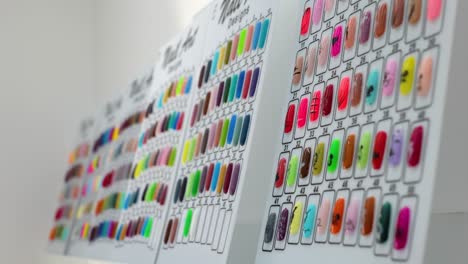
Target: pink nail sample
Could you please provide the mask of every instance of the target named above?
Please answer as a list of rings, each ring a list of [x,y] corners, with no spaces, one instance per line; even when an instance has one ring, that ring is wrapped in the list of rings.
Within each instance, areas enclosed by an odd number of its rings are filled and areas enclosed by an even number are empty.
[[[306,76],[309,77],[314,73],[315,62],[316,58],[316,48],[314,47],[309,50],[309,55],[307,60],[306,71]]]
[[[359,213],[359,211],[360,201],[356,199],[352,199],[350,203],[346,213],[345,230],[346,234],[350,235],[354,234],[356,230]]]
[[[330,40],[329,36],[327,36],[323,38],[320,44],[319,55],[318,62],[321,67],[322,67],[326,66],[328,58],[328,54],[330,42]]]
[[[314,5],[313,14],[312,19],[313,25],[317,25],[321,23],[323,11],[324,5],[324,0],[317,0]]]
[[[334,58],[335,57],[339,55],[341,51],[342,39],[343,27],[340,25],[336,27],[333,34],[332,43],[332,50],[331,54]]]
[[[440,16],[442,7],[442,0],[429,0],[427,6],[427,17],[429,21],[433,21],[437,20]]]
[[[325,7],[326,14],[327,12],[328,14],[332,12],[335,4],[335,0],[326,0]]]
[[[327,226],[328,222],[330,207],[330,202],[328,199],[324,199],[319,210],[317,221],[317,232],[321,235],[325,234],[327,230]]]
[[[383,85],[383,92],[384,96],[391,96],[393,93],[395,85],[395,82],[397,70],[397,64],[396,60],[392,59],[389,59],[386,64],[385,72],[384,76]]]

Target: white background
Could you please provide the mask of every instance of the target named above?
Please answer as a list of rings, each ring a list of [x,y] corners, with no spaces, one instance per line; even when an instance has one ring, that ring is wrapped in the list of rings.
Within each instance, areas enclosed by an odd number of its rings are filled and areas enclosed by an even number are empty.
[[[0,202],[1,206],[0,221],[0,263],[22,264],[27,263],[99,263],[51,256],[44,251],[58,194],[66,168],[67,151],[72,147],[73,134],[83,113],[92,113],[96,106],[112,94],[124,89],[128,83],[151,67],[156,58],[159,47],[189,22],[192,15],[210,1],[206,0],[12,0],[0,0],[0,177],[1,181]]]

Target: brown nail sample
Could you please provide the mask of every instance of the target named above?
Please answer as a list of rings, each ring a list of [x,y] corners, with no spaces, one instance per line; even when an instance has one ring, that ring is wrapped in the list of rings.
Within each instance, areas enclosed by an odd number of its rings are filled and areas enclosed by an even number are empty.
[[[356,16],[352,16],[354,17],[351,17],[347,25],[345,33],[345,47],[346,49],[350,49],[354,46],[356,33],[356,29],[357,21]]]
[[[350,169],[353,163],[353,161],[355,150],[355,146],[356,136],[353,134],[348,136],[345,144],[343,158],[343,168],[346,169]]]
[[[413,25],[418,23],[421,17],[422,7],[422,0],[410,0],[409,3],[409,8],[408,19],[410,24],[414,24]]]
[[[387,3],[382,3],[384,4],[380,5],[376,15],[376,20],[375,33],[374,31],[375,37],[379,38],[379,37],[383,36],[386,30],[387,18],[387,11],[388,13]]]
[[[304,153],[302,155],[301,165],[300,172],[300,176],[301,178],[305,178],[308,176],[310,168],[311,156],[311,149],[312,148],[308,147],[304,149]]]
[[[359,105],[361,101],[362,93],[363,77],[362,73],[356,73],[353,80],[353,89],[351,101],[351,105],[354,107],[359,106]]]
[[[392,14],[392,26],[393,28],[397,28],[401,26],[403,22],[404,14],[404,9],[405,5],[404,0],[395,0],[394,2]]]
[[[304,58],[303,56],[298,56],[296,60],[296,64],[294,68],[293,79],[293,83],[294,85],[298,85],[300,83],[302,75]]]
[[[177,233],[178,223],[178,218],[174,218],[171,230],[170,237],[170,242],[172,245],[175,241],[176,233]]]
[[[362,218],[363,223],[361,231],[361,234],[365,236],[370,235],[373,229],[374,218],[375,202],[375,197],[368,197],[365,202],[364,209],[363,220]]]

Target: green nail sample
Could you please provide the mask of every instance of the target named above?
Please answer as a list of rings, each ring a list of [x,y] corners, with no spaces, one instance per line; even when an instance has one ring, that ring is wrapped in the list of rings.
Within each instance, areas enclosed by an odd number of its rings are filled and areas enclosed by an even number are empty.
[[[182,93],[182,89],[184,81],[184,77],[181,77],[178,82],[176,90],[176,95],[180,95]]]
[[[237,52],[238,56],[240,56],[242,55],[244,51],[246,35],[247,31],[247,28],[244,28],[240,33],[239,37],[238,48]]]
[[[190,142],[190,146],[188,156],[188,161],[192,161],[194,156],[195,149],[197,144],[197,138],[195,137],[193,138],[192,138]]]
[[[358,155],[358,168],[362,170],[366,168],[367,166],[369,155],[371,140],[371,133],[369,132],[365,132],[362,136],[360,142],[359,150]]]
[[[243,122],[243,116],[239,116],[237,120],[235,130],[233,142],[233,145],[236,146],[238,145],[240,137],[240,134]]]
[[[193,181],[194,177],[194,173],[193,173],[188,177],[187,178],[187,184],[185,192],[185,197],[187,200],[191,198]]]
[[[145,238],[149,238],[150,237],[153,225],[153,218],[149,218],[149,219],[144,232],[144,236]]]
[[[340,139],[334,139],[332,142],[329,153],[328,160],[328,172],[333,173],[337,171],[339,156],[340,155],[341,141]]]
[[[226,120],[225,118],[223,125],[221,134],[220,143],[220,147],[224,147],[226,142],[228,130],[229,128],[229,124],[230,120],[227,118]]]
[[[169,159],[168,166],[172,167],[173,166],[174,166],[177,153],[177,149],[175,148],[174,147],[171,151]]]
[[[193,212],[192,208],[191,210],[190,208],[187,212],[185,220],[183,235],[184,237],[188,237],[190,230],[192,218]]]
[[[382,207],[380,213],[380,215],[377,227],[377,242],[379,243],[383,243],[387,242],[389,236],[389,232],[391,219],[392,205],[388,202],[386,202]]]
[[[231,87],[231,77],[226,78],[225,87],[223,95],[223,103],[227,103]]]
[[[231,85],[229,91],[228,101],[231,102],[234,100],[236,90],[238,79],[238,75],[236,74],[232,76],[232,78]]]
[[[287,181],[287,185],[290,187],[294,185],[296,181],[297,171],[299,159],[298,156],[294,155],[293,155],[290,161],[288,169]]]
[[[193,177],[192,190],[191,189],[192,195],[192,197],[197,197],[199,188],[200,180],[201,176],[201,172],[202,171],[198,170],[194,173]]]
[[[146,202],[150,202],[154,196],[155,191],[157,186],[157,183],[152,183],[154,184],[151,184],[146,194],[145,199]]]

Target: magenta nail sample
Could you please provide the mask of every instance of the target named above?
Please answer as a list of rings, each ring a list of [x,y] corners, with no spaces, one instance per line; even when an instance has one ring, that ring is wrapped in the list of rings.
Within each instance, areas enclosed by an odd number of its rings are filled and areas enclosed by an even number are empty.
[[[394,249],[398,250],[402,250],[406,248],[408,240],[410,228],[411,214],[411,209],[407,207],[405,207],[400,210],[398,217],[395,233]]]
[[[343,27],[340,25],[335,28],[332,39],[332,48],[331,53],[332,57],[335,57],[339,55],[341,51],[342,41]]]

